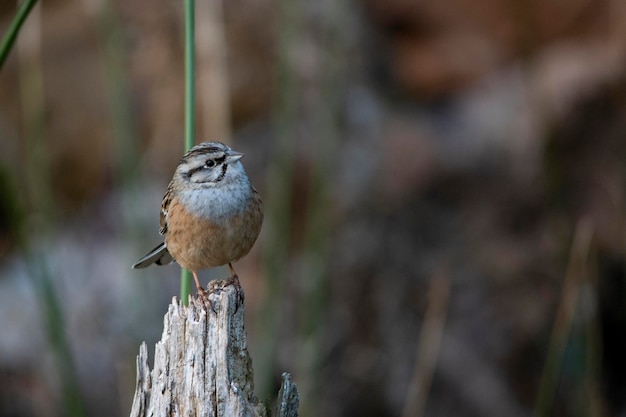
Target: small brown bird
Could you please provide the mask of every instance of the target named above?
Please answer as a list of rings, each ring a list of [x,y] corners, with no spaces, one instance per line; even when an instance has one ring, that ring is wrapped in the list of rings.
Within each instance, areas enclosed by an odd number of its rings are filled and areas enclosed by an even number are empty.
[[[160,231],[165,241],[136,262],[132,268],[143,268],[155,263],[159,265],[169,264],[174,260],[182,267],[192,272],[199,294],[206,294],[200,283],[196,271],[228,264],[234,283],[240,292],[240,285],[232,264],[247,254],[253,246],[260,232],[263,220],[262,203],[258,193],[251,184],[240,160],[244,155],[219,142],[205,142],[195,146],[184,155],[178,166],[163,198],[160,215]]]

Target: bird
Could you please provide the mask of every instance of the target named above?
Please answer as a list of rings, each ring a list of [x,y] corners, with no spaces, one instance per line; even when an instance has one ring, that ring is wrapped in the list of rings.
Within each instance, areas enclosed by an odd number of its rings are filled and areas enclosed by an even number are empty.
[[[198,271],[228,264],[231,275],[230,279],[236,287],[239,297],[243,299],[241,285],[232,263],[247,255],[258,238],[263,222],[262,202],[258,192],[252,185],[240,160],[245,155],[216,140],[197,144],[185,153],[177,166],[162,201],[160,213],[160,234],[164,236],[164,241],[132,265],[133,269],[144,268],[153,264],[164,265],[174,261],[192,273],[199,295],[206,295],[198,277]]]

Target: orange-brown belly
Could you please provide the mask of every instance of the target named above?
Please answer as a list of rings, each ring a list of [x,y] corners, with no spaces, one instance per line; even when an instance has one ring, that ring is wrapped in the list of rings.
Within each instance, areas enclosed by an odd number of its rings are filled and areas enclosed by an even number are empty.
[[[165,242],[168,250],[173,257],[183,268],[194,271],[222,265],[235,261],[246,255],[252,247],[259,233],[262,220],[257,214],[248,212],[225,219],[219,224],[205,219],[189,215],[188,211],[180,204],[172,201],[169,211],[167,233],[165,237]]]

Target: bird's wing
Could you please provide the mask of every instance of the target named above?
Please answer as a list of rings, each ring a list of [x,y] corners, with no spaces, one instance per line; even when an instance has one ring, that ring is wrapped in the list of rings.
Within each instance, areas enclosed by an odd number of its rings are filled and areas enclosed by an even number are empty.
[[[172,198],[173,190],[173,180],[168,186],[167,190],[163,198],[160,213],[160,231],[159,231],[161,235],[165,235],[167,232],[167,226],[168,214]]]

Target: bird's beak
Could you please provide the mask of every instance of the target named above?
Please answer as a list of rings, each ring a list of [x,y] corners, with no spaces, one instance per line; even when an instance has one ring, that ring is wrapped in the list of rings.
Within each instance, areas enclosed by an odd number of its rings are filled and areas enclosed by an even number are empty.
[[[229,151],[226,157],[225,162],[226,164],[230,164],[235,162],[243,158],[244,154],[242,153],[237,152],[233,151]]]

